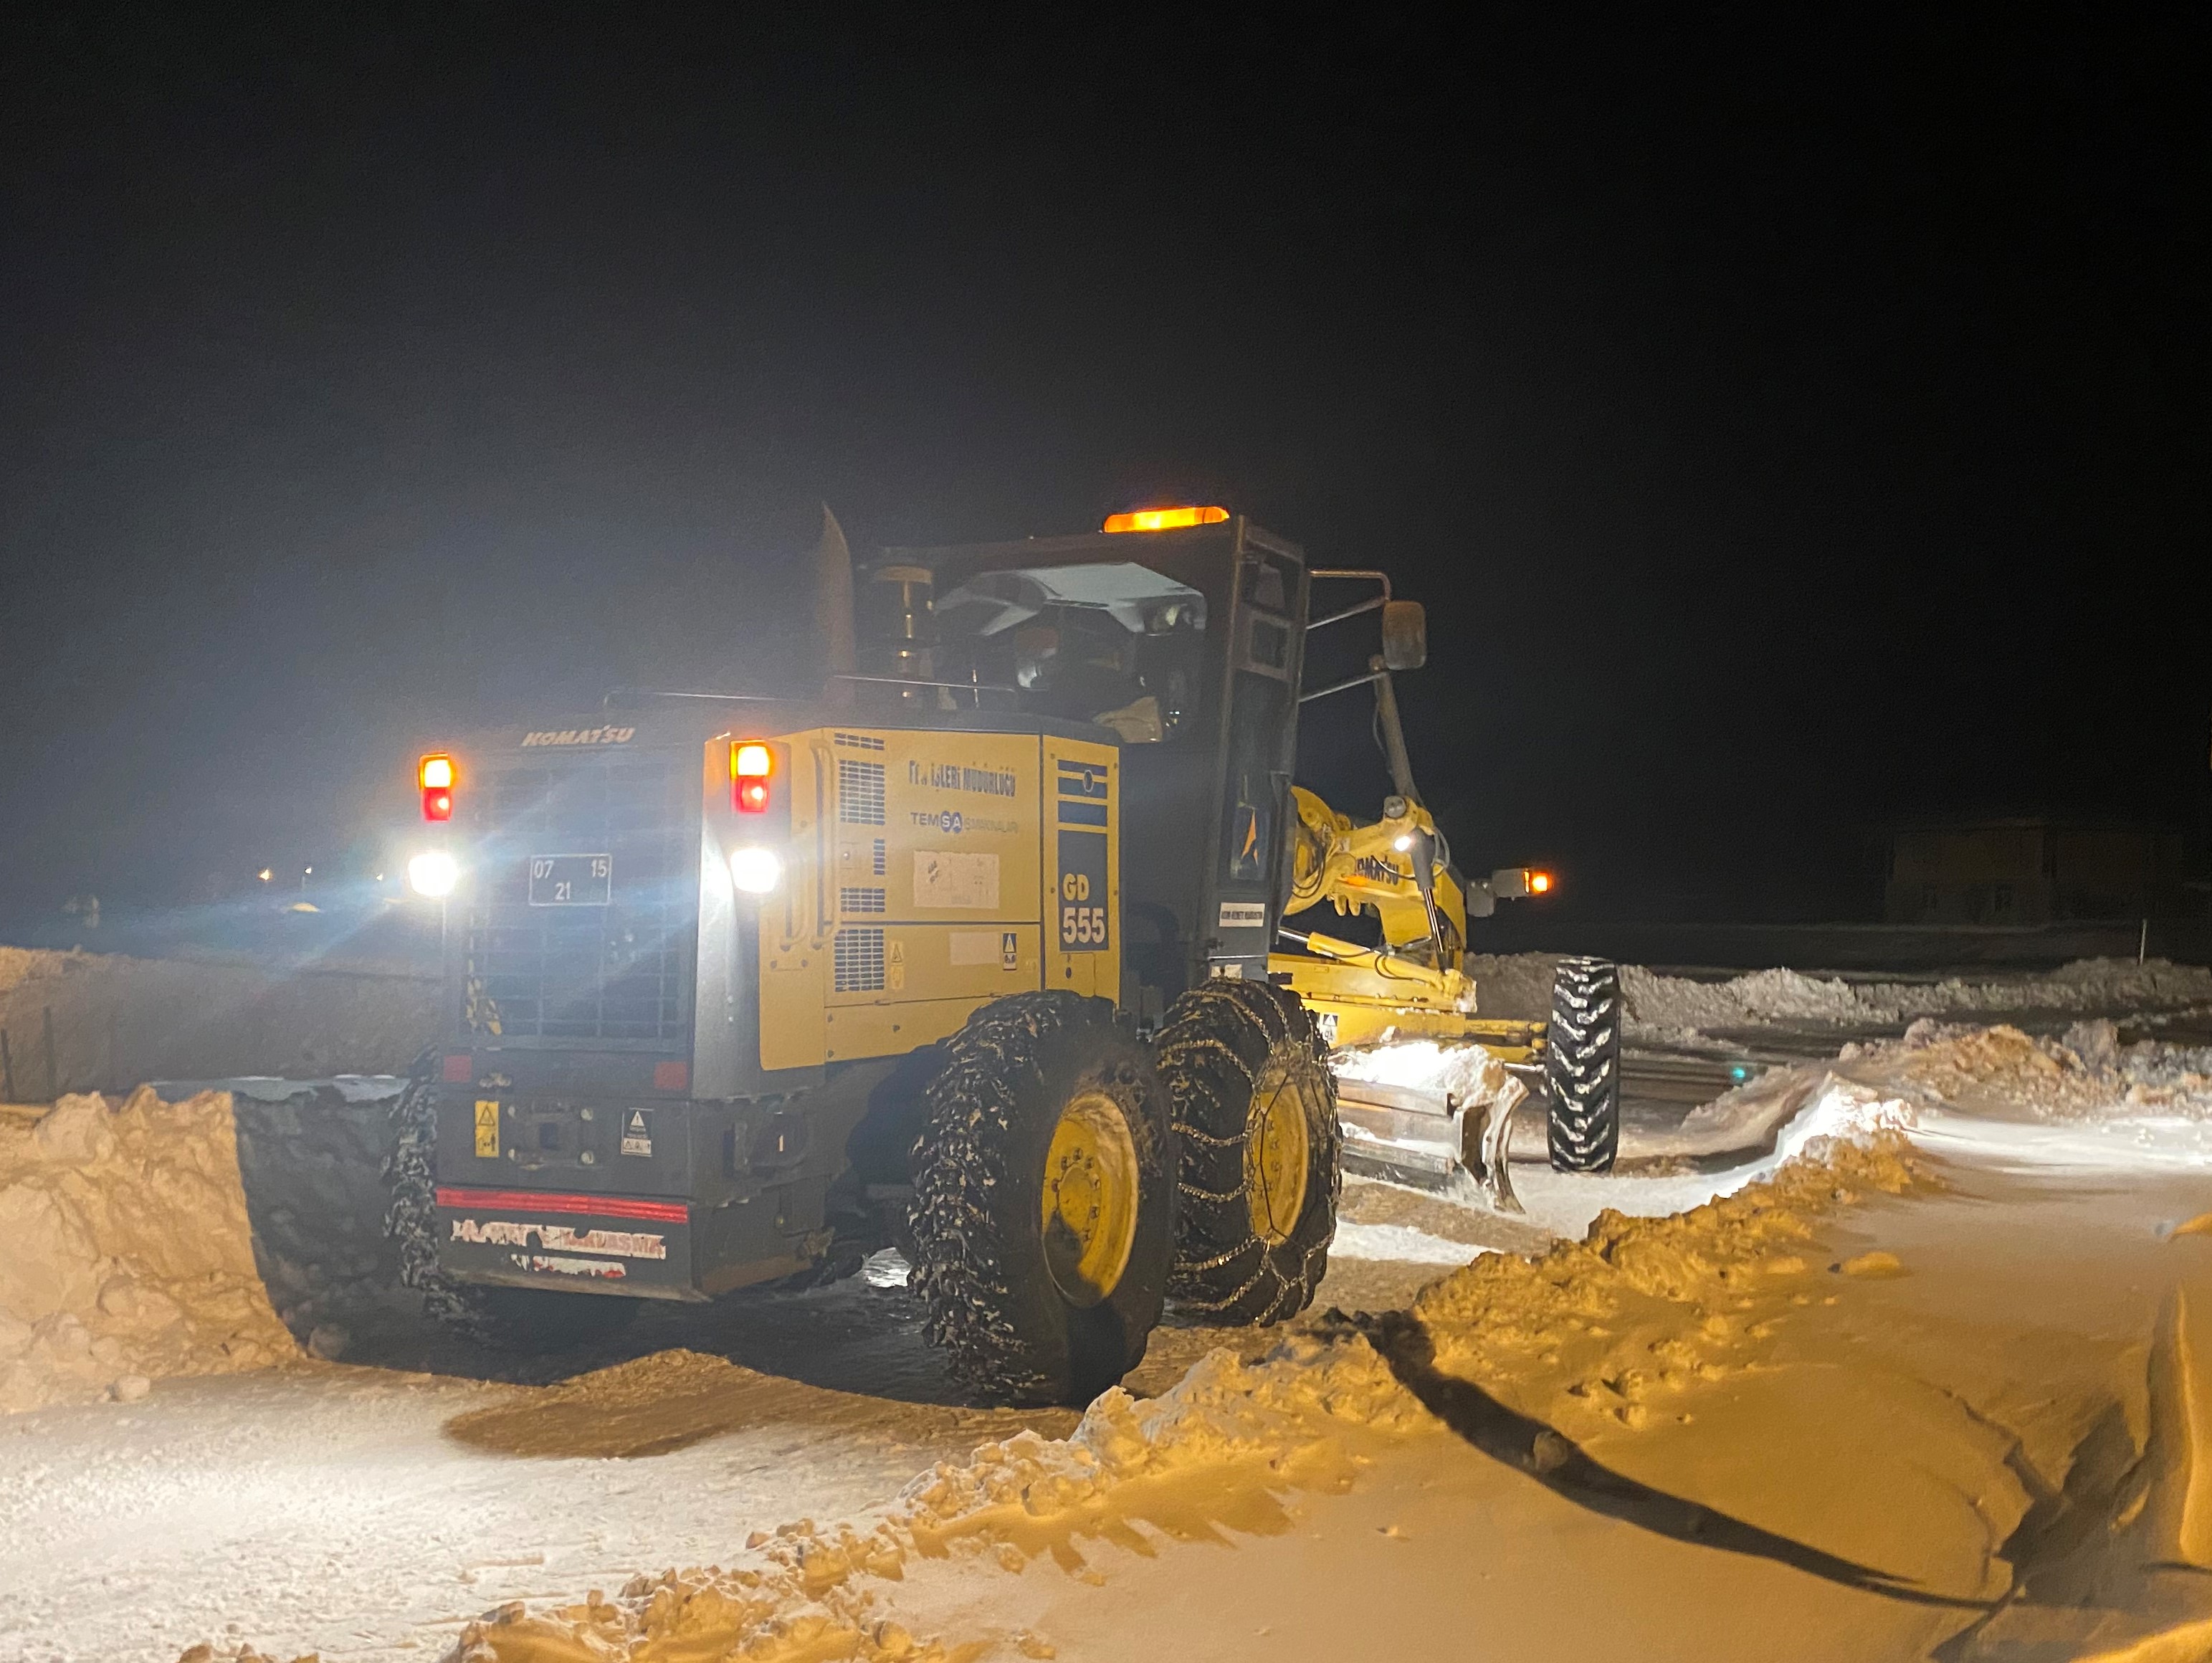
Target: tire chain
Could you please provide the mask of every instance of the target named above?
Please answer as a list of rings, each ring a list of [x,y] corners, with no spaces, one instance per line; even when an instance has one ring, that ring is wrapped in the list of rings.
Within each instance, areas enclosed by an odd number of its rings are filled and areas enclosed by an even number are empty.
[[[468,1290],[448,1277],[439,1265],[436,1231],[434,1160],[436,1107],[426,1059],[417,1059],[408,1083],[386,1112],[395,1141],[380,1171],[392,1195],[384,1222],[384,1234],[398,1244],[400,1284],[422,1293],[425,1313],[437,1322],[480,1344],[489,1340],[485,1315]]]
[[[1021,1404],[1049,1399],[1054,1383],[1004,1314],[1012,1296],[1005,1274],[1006,1251],[988,1205],[989,1192],[1008,1180],[1003,1162],[1016,1113],[1012,1077],[1016,1068],[1033,1068],[1036,1042],[1065,1026],[1081,1006],[1079,995],[1050,992],[1009,997],[981,1012],[947,1043],[947,1061],[927,1089],[927,1114],[911,1155],[916,1181],[909,1222],[921,1256],[908,1284],[924,1303],[924,1338],[946,1352],[950,1371],[959,1382],[987,1400]]]
[[[1161,1033],[1154,1054],[1175,1107],[1176,1129],[1183,1143],[1185,1174],[1177,1174],[1181,1196],[1200,1202],[1207,1211],[1236,1208],[1230,1231],[1206,1229],[1199,1209],[1185,1208],[1178,1219],[1177,1255],[1169,1293],[1186,1309],[1211,1314],[1235,1311],[1242,1320],[1262,1326],[1293,1316],[1310,1304],[1327,1269],[1327,1241],[1305,1250],[1296,1278],[1286,1277],[1250,1223],[1246,1199],[1245,1132],[1226,1138],[1193,1122],[1221,1120],[1221,1096],[1208,1076],[1225,1067],[1255,1085],[1254,1073],[1218,1031],[1222,1016],[1259,1029],[1270,1051],[1285,1043],[1319,1046],[1317,1029],[1301,1003],[1294,1017],[1280,1000],[1269,996],[1264,1017],[1243,995],[1209,983],[1187,995],[1188,1009]],[[1206,1162],[1203,1150],[1237,1150],[1238,1183],[1233,1190],[1216,1192],[1187,1181],[1188,1170]],[[1252,1272],[1224,1294],[1209,1275],[1249,1254],[1255,1258]],[[1329,1215],[1334,1218],[1340,1183],[1340,1162],[1329,1162]],[[1325,1059],[1320,1060],[1321,1078],[1333,1089]],[[1220,1243],[1236,1232],[1243,1237],[1224,1249]]]

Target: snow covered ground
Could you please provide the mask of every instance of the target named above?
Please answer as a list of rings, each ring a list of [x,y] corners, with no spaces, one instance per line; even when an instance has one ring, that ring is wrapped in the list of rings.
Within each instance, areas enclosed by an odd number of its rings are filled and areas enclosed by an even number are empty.
[[[197,1642],[288,1657],[543,1660],[631,1656],[1326,1659],[1371,1655],[1907,1658],[2212,1658],[2212,1052],[2132,1039],[2201,997],[2190,976],[2043,987],[2035,1034],[1885,1003],[1895,1036],[1769,1076],[1685,1123],[1682,1146],[1599,1180],[1516,1162],[1525,1217],[1492,1216],[1379,1184],[1348,1183],[1337,1252],[1317,1308],[1287,1333],[1164,1326],[1139,1373],[1088,1414],[975,1411],[954,1402],[893,1276],[651,1320],[574,1379],[469,1379],[462,1358],[421,1357],[439,1373],[298,1360],[251,1374],[160,1380],[137,1401],[55,1406],[0,1418],[0,1659],[170,1661]]]

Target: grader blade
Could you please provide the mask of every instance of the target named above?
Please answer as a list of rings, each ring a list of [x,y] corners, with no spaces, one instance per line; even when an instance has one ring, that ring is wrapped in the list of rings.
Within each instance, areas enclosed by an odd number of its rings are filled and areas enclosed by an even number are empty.
[[[1522,1211],[1511,1187],[1505,1144],[1512,1111],[1524,1094],[1517,1086],[1503,1099],[1462,1102],[1452,1092],[1377,1081],[1339,1077],[1338,1111],[1343,1131],[1342,1159],[1346,1170],[1516,1213]]]

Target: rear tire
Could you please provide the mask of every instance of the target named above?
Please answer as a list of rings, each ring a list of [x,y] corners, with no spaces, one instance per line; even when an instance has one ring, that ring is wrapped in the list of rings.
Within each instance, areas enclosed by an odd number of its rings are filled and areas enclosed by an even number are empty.
[[[1171,1096],[1181,1152],[1176,1262],[1169,1292],[1180,1306],[1225,1323],[1271,1324],[1292,1317],[1310,1305],[1326,1272],[1339,1199],[1340,1132],[1334,1077],[1314,1020],[1294,992],[1263,982],[1212,980],[1182,994],[1169,1011],[1155,1050],[1161,1075]]]
[[[477,1343],[498,1350],[529,1354],[555,1353],[580,1349],[611,1339],[628,1328],[640,1314],[643,1301],[624,1296],[509,1287],[469,1287],[458,1290],[465,1314],[454,1324]]]
[[[1547,1032],[1545,1060],[1548,1098],[1547,1142],[1551,1166],[1562,1173],[1601,1173],[1610,1170],[1617,1159],[1620,1132],[1620,1059],[1622,1023],[1619,973],[1613,963],[1593,958],[1563,959],[1555,969],[1552,1017]]]
[[[1167,1095],[1140,1041],[1118,1021],[1112,1003],[1060,991],[1012,995],[980,1009],[946,1045],[946,1062],[925,1089],[924,1127],[913,1149],[913,1288],[924,1301],[926,1338],[945,1349],[954,1377],[981,1399],[1007,1404],[1085,1403],[1137,1365],[1160,1314],[1174,1249],[1176,1146]]]

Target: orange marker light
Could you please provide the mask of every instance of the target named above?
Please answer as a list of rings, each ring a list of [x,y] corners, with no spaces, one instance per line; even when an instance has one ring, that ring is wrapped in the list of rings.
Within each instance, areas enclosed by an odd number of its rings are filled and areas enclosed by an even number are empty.
[[[1109,515],[1104,522],[1103,531],[1109,533],[1161,531],[1224,522],[1229,517],[1227,509],[1215,506],[1183,506],[1141,510]]]
[[[1552,888],[1553,880],[1551,875],[1542,871],[1533,871],[1528,874],[1528,883],[1529,893],[1538,895],[1547,893]]]
[[[751,814],[766,813],[770,804],[769,779],[774,771],[774,753],[768,744],[757,742],[734,742],[730,749],[733,805],[738,812]]]

